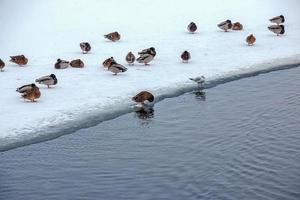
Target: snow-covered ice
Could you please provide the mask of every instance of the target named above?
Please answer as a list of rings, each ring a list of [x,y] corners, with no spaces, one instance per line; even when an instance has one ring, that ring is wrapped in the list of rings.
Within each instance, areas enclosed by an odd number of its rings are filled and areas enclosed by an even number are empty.
[[[30,0],[26,1],[12,0],[0,0],[1,9],[0,18],[1,29],[0,46],[0,57],[6,64],[5,71],[0,74],[0,113],[0,151],[18,146],[53,138],[96,123],[128,111],[132,104],[131,97],[142,90],[149,90],[159,99],[180,93],[197,85],[187,78],[204,75],[209,82],[224,77],[230,77],[283,66],[300,64],[300,1],[296,0],[279,1],[271,0],[225,1],[217,0],[204,1],[194,0],[179,1],[143,0],[111,1],[97,0],[58,0],[46,1]],[[53,73],[58,77],[58,85],[50,89],[44,86],[39,85],[42,95],[37,103],[24,102],[15,91],[16,87],[34,82],[35,78]],[[131,50],[137,57],[137,52],[152,46],[156,48],[157,54],[154,60],[147,67],[137,63],[133,66],[126,65],[125,56]],[[285,16],[286,35],[277,37],[266,28],[270,23],[267,19],[281,14]],[[111,56],[128,68],[127,72],[114,76],[102,67],[102,61]],[[80,58],[86,64],[84,69],[69,68],[62,70],[53,69],[57,58],[68,60]],[[244,31],[230,31],[226,33],[217,28],[217,24],[227,19],[242,22]],[[9,62],[9,55],[23,54],[29,58],[29,64],[23,68]],[[111,42],[103,38],[103,35],[117,30],[121,35],[120,42]],[[88,54],[82,54],[78,44],[84,41],[90,42],[93,50]],[[199,26],[196,34],[187,33],[186,27],[192,20]],[[181,62],[180,55],[185,50],[191,52],[191,61],[187,64]],[[252,47],[246,45],[245,38],[252,33],[258,39]]]

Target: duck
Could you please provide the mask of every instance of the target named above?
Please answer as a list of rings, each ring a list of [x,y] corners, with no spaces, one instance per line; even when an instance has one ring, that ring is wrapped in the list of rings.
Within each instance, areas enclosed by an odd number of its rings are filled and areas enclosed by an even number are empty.
[[[282,35],[286,32],[285,31],[284,25],[272,25],[268,27],[269,30],[274,33],[278,35],[276,36]]]
[[[268,20],[271,21],[269,22],[276,23],[278,25],[284,23],[285,21],[285,17],[283,15],[279,15],[279,16],[274,17]]]
[[[152,61],[156,55],[156,52],[154,47],[150,47],[149,49],[145,49],[138,53],[140,56],[141,57],[137,58],[137,61],[140,63],[144,63],[145,65],[149,65],[148,63]]]
[[[117,75],[119,73],[128,71],[127,70],[127,68],[122,65],[117,63],[118,62],[112,61],[108,63],[108,70],[112,72],[114,74],[112,75]]]
[[[239,22],[235,22],[234,24],[233,22],[232,29],[233,30],[243,30],[243,25]]]
[[[105,38],[110,40],[114,42],[120,40],[121,36],[118,32],[113,32],[111,33],[105,34],[104,36]]]
[[[87,54],[90,50],[91,52],[91,45],[87,42],[82,42],[80,43],[80,47],[81,49],[83,54]]]
[[[135,58],[134,54],[130,51],[126,56],[126,58],[125,58],[127,62],[129,65],[133,65],[133,64],[135,60]]]
[[[84,66],[84,64],[82,60],[80,59],[74,59],[76,60],[72,60],[70,63],[70,66],[76,68],[83,68]]]
[[[107,58],[102,64],[103,64],[103,67],[108,68],[111,64],[112,62],[116,63],[116,62],[113,57],[109,57],[111,58]]]
[[[186,64],[191,57],[190,53],[188,51],[184,51],[181,55],[182,62],[186,62]]]
[[[137,53],[140,55],[147,54],[151,54],[155,57],[156,56],[156,52],[154,47],[149,47],[151,48],[144,49],[141,51]]]
[[[40,98],[41,94],[41,92],[40,92],[38,87],[33,83],[31,84],[25,85],[19,88],[17,88],[17,92],[21,93],[23,95],[21,95],[24,99],[25,101],[26,99],[32,101],[30,102],[35,102],[36,100],[36,99]]]
[[[61,60],[62,59],[57,59],[57,61],[54,66],[56,70],[57,69],[64,69],[69,67],[69,61]]]
[[[252,34],[248,36],[247,35],[246,41],[250,47],[251,44],[251,46],[255,43],[256,39],[254,35]]]
[[[229,31],[227,30],[232,28],[232,24],[231,20],[228,20],[224,21],[220,23],[217,25],[218,27],[226,32],[227,32]]]
[[[187,27],[187,28],[190,33],[194,33],[197,29],[197,25],[193,22],[191,22]]]
[[[151,93],[147,91],[142,91],[140,92],[136,95],[133,97],[132,96],[132,100],[138,103],[144,104],[147,100],[149,102],[153,102],[154,100],[154,95]]]
[[[3,72],[4,71],[3,69],[5,66],[5,64],[1,59],[0,57],[0,71]]]
[[[188,78],[191,80],[197,83],[198,85],[198,87],[203,87],[203,85],[205,82],[205,77],[203,76],[199,76],[201,77],[192,78]]]
[[[21,66],[26,65],[28,63],[28,59],[23,55],[17,55],[15,56],[10,56],[11,60],[10,61]]]
[[[57,80],[56,76],[54,74],[50,74],[52,75],[43,76],[35,80],[35,82],[38,82],[36,83],[47,85],[48,88],[50,88],[50,85],[56,85],[58,81]]]
[[[16,89],[16,92],[23,93],[27,91],[33,89],[31,88],[35,86],[35,84],[34,83],[30,84],[24,85]]]

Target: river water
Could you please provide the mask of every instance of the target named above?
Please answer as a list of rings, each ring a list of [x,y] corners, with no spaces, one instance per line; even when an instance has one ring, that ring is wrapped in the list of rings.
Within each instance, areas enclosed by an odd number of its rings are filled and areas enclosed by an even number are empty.
[[[234,81],[203,91],[196,91],[173,98],[166,99],[156,104],[152,110],[136,113],[130,113],[90,128],[80,130],[73,134],[63,136],[54,140],[27,146],[0,153],[0,199],[102,199],[128,199],[132,200],[165,199],[227,199],[238,200],[245,199],[300,200],[300,74],[299,67],[270,73]]]

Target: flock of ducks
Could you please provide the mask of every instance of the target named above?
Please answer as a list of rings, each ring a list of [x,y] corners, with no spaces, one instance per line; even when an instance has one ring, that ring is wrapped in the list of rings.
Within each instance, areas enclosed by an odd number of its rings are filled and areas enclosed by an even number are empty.
[[[138,58],[131,52],[128,53],[125,58],[126,62],[130,65],[133,65],[135,61],[142,64],[146,66],[154,59],[156,55],[156,51],[154,47],[149,47],[151,48],[144,49],[138,53]],[[41,92],[34,82],[30,84],[24,85],[15,90],[20,93],[22,98],[29,101],[34,102],[41,96]],[[120,64],[112,57],[105,60],[102,64],[106,68],[114,74],[112,75],[117,75],[118,73],[122,73],[127,71],[126,67]],[[280,15],[271,19],[269,21],[276,24],[268,27],[269,30],[277,35],[281,35],[285,33],[285,29],[283,24],[285,21],[284,15]],[[55,69],[64,69],[70,66],[76,68],[84,68],[84,64],[82,60],[78,59],[73,60],[69,62],[58,58],[54,66]],[[132,100],[143,105],[146,101],[150,102],[154,102],[154,95],[147,91],[142,91],[132,98]],[[239,22],[232,23],[230,19],[222,22],[217,25],[218,27],[226,32],[231,29],[234,30],[243,30],[243,25]],[[45,85],[49,88],[54,85],[58,84],[58,81],[55,75],[51,74],[46,76],[41,77],[35,80],[36,83]],[[10,56],[10,61],[18,65],[23,66],[28,63],[28,59],[23,55],[18,55],[14,56]],[[113,42],[115,42],[121,39],[121,35],[117,32],[112,32],[104,35],[105,38]],[[91,45],[87,42],[83,42],[79,44],[83,54],[86,54],[91,51]],[[203,76],[193,78],[189,78],[198,84],[199,88],[202,88],[205,81],[205,77]],[[191,59],[191,55],[188,51],[184,51],[181,55],[182,62],[187,63]],[[252,34],[246,37],[246,43],[250,46],[254,45],[256,41],[256,37]],[[196,23],[192,22],[187,26],[187,30],[191,33],[195,33],[197,29]],[[5,64],[0,58],[0,69],[2,73]]]

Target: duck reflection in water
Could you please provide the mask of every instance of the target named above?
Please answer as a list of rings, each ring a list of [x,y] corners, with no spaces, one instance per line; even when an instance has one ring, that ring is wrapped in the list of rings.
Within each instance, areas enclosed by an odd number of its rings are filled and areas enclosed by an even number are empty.
[[[206,94],[203,90],[199,89],[200,90],[196,90],[194,93],[196,98],[197,99],[201,101],[205,101],[206,99]]]
[[[136,116],[139,118],[144,120],[153,118],[154,116],[154,111],[153,107],[148,106],[144,106],[142,107],[141,107],[135,110]]]

